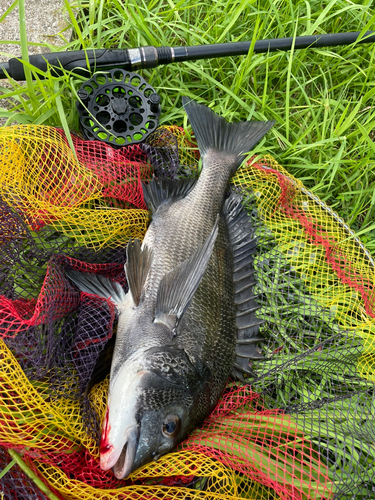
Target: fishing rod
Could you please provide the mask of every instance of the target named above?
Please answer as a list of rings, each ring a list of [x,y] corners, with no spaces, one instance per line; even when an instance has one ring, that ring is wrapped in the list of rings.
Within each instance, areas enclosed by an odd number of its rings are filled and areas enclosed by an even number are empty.
[[[53,76],[59,76],[67,72],[88,77],[87,81],[83,83],[77,93],[78,98],[77,105],[81,130],[86,139],[102,141],[116,148],[142,142],[157,128],[161,111],[160,104],[161,98],[141,75],[130,72],[136,69],[151,68],[172,63],[232,56],[248,55],[252,42],[248,41],[192,46],[170,47],[159,47],[149,46],[126,49],[96,49],[38,54],[29,56],[29,63],[39,70],[38,78],[44,78],[49,70]],[[361,37],[361,32],[354,32],[259,40],[253,46],[254,53],[266,53],[270,52],[350,45],[354,43],[375,43],[375,31],[368,31]],[[0,79],[8,77],[20,81],[25,79],[24,62],[17,58],[12,58],[8,62],[0,63]]]
[[[242,55],[248,54],[252,41],[191,46],[171,47],[166,46],[162,47],[149,46],[127,49],[96,49],[38,54],[29,56],[29,63],[45,73],[50,66],[53,75],[62,75],[66,70],[82,76],[88,76],[96,71],[118,68],[128,71],[145,68],[152,68],[162,65],[187,61]],[[353,43],[375,43],[375,31],[368,31],[360,38],[360,32],[352,32],[316,35],[259,40],[254,43],[254,53],[265,53],[269,52],[294,50],[349,45]],[[0,63],[0,79],[9,76],[17,81],[25,80],[24,66],[22,61],[17,58],[12,58],[6,63]],[[40,73],[39,78],[44,77]]]

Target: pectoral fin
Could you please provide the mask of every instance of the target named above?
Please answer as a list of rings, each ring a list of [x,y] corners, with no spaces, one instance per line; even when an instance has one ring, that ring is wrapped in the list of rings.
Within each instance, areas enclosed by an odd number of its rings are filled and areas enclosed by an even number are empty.
[[[157,294],[155,313],[155,322],[164,324],[175,333],[177,327],[188,307],[194,295],[205,272],[212,253],[218,232],[218,216],[212,230],[202,247],[194,252],[190,258],[165,275],[161,281]]]
[[[106,299],[110,299],[116,306],[118,308],[121,303],[125,300],[126,296],[125,292],[120,284],[101,275],[80,272],[73,270],[65,271],[66,276],[82,291],[91,294],[93,294]]]

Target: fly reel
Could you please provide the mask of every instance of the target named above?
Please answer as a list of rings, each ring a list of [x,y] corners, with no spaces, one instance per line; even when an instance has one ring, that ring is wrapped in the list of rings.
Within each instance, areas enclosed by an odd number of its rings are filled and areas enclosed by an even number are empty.
[[[150,85],[140,75],[120,69],[116,69],[105,73],[98,73],[83,84],[77,93],[79,99],[77,103],[81,129],[86,139],[102,141],[114,147],[120,147],[141,142],[152,132],[157,128],[160,114],[160,97]]]

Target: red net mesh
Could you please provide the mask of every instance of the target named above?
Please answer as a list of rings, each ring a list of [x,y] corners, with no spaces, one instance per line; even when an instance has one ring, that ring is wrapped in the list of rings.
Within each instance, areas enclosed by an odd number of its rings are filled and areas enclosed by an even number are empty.
[[[124,283],[124,269],[122,265],[114,264],[90,264],[67,257],[56,256],[50,260],[48,264],[44,281],[37,299],[32,299],[27,301],[22,299],[16,300],[10,300],[5,297],[0,297],[0,335],[4,338],[13,337],[21,331],[29,328],[56,321],[76,309],[79,303],[79,294],[72,286],[65,276],[65,268],[96,274],[101,274],[110,278],[115,277]],[[92,297],[92,301],[98,300]],[[110,301],[108,301],[108,307],[110,307]]]
[[[206,421],[202,428],[197,431],[184,443],[183,447],[193,451],[201,452],[218,460],[227,467],[239,472],[249,478],[271,488],[282,498],[315,498],[318,491],[322,498],[332,498],[333,486],[327,466],[321,460],[320,455],[293,420],[279,409],[266,409],[260,395],[254,392],[247,386],[228,390],[215,410]]]
[[[315,245],[321,245],[324,249],[326,261],[330,264],[331,268],[344,284],[346,284],[358,291],[362,298],[365,306],[366,312],[371,318],[375,318],[375,312],[374,307],[375,295],[374,284],[370,276],[366,276],[359,267],[357,262],[347,252],[348,248],[339,241],[335,239],[324,224],[320,224],[317,218],[306,212],[295,199],[298,193],[298,188],[295,183],[281,172],[271,168],[260,165],[254,167],[259,169],[267,175],[273,175],[277,177],[281,192],[278,203],[280,209],[285,216],[294,220],[298,221],[306,233],[308,241]],[[350,228],[342,221],[341,221],[350,238]]]
[[[125,149],[114,149],[104,143],[83,140],[73,134],[72,138],[78,161],[95,174],[104,188],[102,192],[103,197],[118,208],[128,208],[132,205],[138,208],[147,209],[143,199],[143,195],[141,182],[150,179],[152,174],[152,169],[147,155],[142,146],[137,144],[129,146]],[[64,133],[60,129],[60,134],[67,144]]]

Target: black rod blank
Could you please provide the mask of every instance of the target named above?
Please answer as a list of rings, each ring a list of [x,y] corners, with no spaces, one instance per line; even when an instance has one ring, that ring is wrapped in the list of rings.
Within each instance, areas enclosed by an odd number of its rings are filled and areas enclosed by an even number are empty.
[[[128,49],[100,49],[81,51],[59,52],[33,55],[29,57],[29,63],[43,72],[52,66],[51,73],[57,76],[62,74],[64,70],[88,77],[96,71],[118,68],[130,71],[134,69],[151,68],[170,63],[241,55],[245,55],[250,51],[251,41],[205,45],[174,47],[155,47],[151,46]],[[354,32],[317,35],[260,40],[254,43],[254,53],[262,53],[291,50],[293,46],[295,50],[302,49],[349,45],[355,42],[360,43],[375,43],[375,31],[368,31],[358,40],[361,32]],[[6,63],[0,63],[0,78],[6,78],[7,74],[16,80],[20,81],[25,79],[23,63],[16,58],[12,58]],[[38,76],[43,79],[43,74]]]
[[[293,45],[294,40],[294,49],[300,49],[347,45],[356,42],[361,32],[349,32],[344,33],[316,35],[296,37],[295,40],[293,37],[261,40],[254,43],[254,53],[261,53],[292,50]],[[250,48],[251,42],[236,42],[230,43],[186,47],[189,55],[189,60],[218,57],[222,57],[238,55],[246,55]],[[360,39],[358,43],[375,43],[375,32],[367,32],[364,38]],[[181,48],[175,49],[175,51]]]

